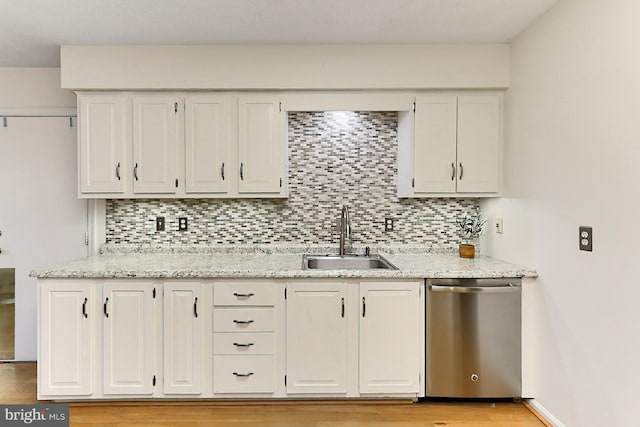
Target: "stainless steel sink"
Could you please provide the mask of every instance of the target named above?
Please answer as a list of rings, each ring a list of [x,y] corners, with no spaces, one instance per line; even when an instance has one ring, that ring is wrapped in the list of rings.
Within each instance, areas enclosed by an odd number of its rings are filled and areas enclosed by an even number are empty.
[[[336,270],[340,269],[359,270],[382,269],[393,270],[397,270],[397,267],[380,255],[303,255],[303,269]]]

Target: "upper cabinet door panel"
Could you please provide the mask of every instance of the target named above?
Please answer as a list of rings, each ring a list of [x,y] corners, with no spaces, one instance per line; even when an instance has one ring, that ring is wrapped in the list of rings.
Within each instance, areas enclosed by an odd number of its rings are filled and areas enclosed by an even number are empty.
[[[133,189],[134,193],[175,193],[177,185],[176,128],[177,103],[174,97],[164,96],[133,97],[133,168],[134,182]]]
[[[457,191],[465,193],[475,193],[498,192],[500,175],[501,126],[500,97],[496,95],[468,95],[458,97],[458,142],[457,147],[458,169],[458,178]]]
[[[440,193],[455,192],[456,187],[455,176],[456,148],[456,111],[457,99],[456,95],[448,96],[435,95],[437,96],[422,96],[416,97],[414,150],[413,165],[413,191],[417,193],[427,192],[431,193],[435,192]]]
[[[273,97],[239,97],[238,104],[238,109],[239,176],[239,193],[280,193],[283,178],[285,142],[282,136],[282,115],[280,111],[278,98]]]
[[[127,180],[128,159],[125,155],[128,144],[128,118],[127,100],[125,96],[80,95],[78,99],[79,127],[79,177],[81,193],[124,193]]]
[[[228,156],[230,139],[228,122],[229,112],[229,104],[227,96],[194,96],[185,98],[186,191],[188,193],[228,193],[230,165]]]

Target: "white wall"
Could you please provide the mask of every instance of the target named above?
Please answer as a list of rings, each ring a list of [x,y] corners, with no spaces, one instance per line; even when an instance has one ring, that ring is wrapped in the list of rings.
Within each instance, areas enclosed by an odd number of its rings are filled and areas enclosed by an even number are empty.
[[[76,95],[71,91],[62,89],[60,84],[61,74],[59,68],[38,68],[0,67],[0,113],[4,113],[8,110],[33,110],[69,108],[76,108]]]
[[[635,367],[640,359],[640,281],[635,273],[640,253],[640,229],[636,224],[640,210],[640,191],[637,185],[640,157],[640,3],[636,0],[563,0],[512,42],[511,49],[511,86],[505,98],[505,198],[481,203],[489,218],[504,217],[504,235],[497,235],[491,230],[484,239],[483,251],[497,257],[537,268],[540,276],[536,283],[543,303],[536,309],[538,314],[535,397],[558,421],[567,426],[638,426],[637,399],[640,389]],[[591,225],[594,230],[594,249],[592,253],[578,251],[578,225]]]
[[[86,255],[87,251],[84,241],[84,234],[87,229],[86,201],[77,200],[76,143],[75,128],[70,128],[66,117],[9,117],[7,128],[0,126],[0,238],[0,267],[16,268],[15,360],[36,360],[36,279],[27,277],[30,271]],[[57,115],[74,113],[76,100],[73,92],[60,89],[60,70],[56,68],[0,68],[0,115]]]

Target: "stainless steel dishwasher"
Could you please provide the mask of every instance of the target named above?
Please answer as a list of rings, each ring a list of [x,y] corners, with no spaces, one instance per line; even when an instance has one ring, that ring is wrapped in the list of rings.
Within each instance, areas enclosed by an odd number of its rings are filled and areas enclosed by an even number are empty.
[[[435,279],[427,281],[426,334],[426,397],[485,398],[519,398],[521,394],[521,279]]]

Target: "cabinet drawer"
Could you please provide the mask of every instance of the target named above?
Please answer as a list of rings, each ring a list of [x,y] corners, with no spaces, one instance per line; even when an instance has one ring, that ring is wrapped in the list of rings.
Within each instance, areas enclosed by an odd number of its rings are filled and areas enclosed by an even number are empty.
[[[270,355],[242,356],[230,355],[222,355],[213,357],[214,393],[272,393],[274,390],[274,378],[275,374],[274,363],[274,357]]]
[[[245,281],[241,282],[214,282],[214,306],[245,306],[249,305],[254,306],[273,306],[275,303],[275,283],[271,281]]]
[[[234,309],[213,309],[213,332],[273,332],[274,328],[274,310],[270,308],[260,309],[252,308]]]
[[[234,333],[229,332],[225,333],[214,333],[213,347],[215,355],[246,355],[263,354],[265,355],[274,354],[275,343],[274,342],[274,333],[268,332],[252,333],[254,332],[242,333]]]

